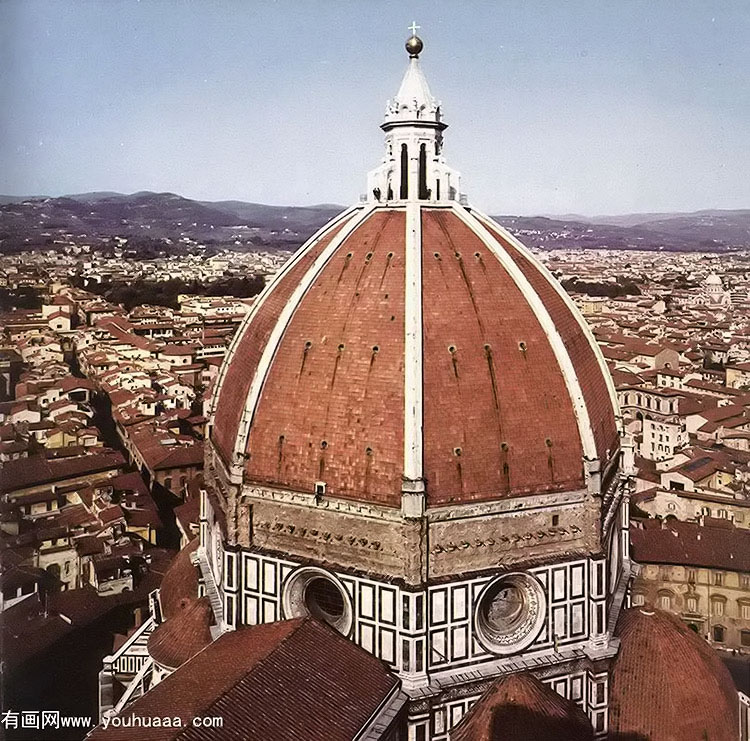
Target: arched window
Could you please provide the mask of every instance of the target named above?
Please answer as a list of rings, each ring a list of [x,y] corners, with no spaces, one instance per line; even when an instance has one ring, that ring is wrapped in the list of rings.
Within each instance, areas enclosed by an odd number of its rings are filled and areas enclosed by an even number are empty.
[[[408,152],[406,143],[403,143],[401,147],[401,171],[400,194],[401,199],[408,199]]]
[[[426,150],[426,146],[423,142],[420,147],[419,160],[419,200],[427,200],[429,196],[427,185],[427,171]]]

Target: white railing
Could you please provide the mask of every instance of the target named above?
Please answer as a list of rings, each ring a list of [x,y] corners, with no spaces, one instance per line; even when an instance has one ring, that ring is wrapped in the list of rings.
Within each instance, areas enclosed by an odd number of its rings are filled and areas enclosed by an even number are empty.
[[[153,617],[149,617],[126,641],[111,658],[112,672],[118,674],[137,674],[148,659],[147,641],[155,627]]]

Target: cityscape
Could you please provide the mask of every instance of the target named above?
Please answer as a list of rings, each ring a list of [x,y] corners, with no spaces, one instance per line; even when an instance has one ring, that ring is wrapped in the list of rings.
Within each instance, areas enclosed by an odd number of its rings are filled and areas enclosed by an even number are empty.
[[[588,217],[575,214],[486,214],[473,203],[469,175],[455,171],[442,104],[432,93],[442,74],[430,59],[430,34],[412,22],[402,47],[380,49],[406,67],[371,135],[385,144],[350,203],[287,206],[143,190],[0,196],[0,737],[11,739],[326,741],[498,741],[502,740],[723,741],[750,739],[750,208],[706,208]]]

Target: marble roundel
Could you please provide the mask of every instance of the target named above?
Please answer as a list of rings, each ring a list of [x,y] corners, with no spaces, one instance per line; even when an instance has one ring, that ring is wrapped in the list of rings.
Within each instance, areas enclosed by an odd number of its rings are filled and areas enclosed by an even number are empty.
[[[528,647],[537,637],[544,623],[546,612],[546,598],[541,584],[531,575],[519,572],[500,575],[488,583],[477,599],[474,614],[475,629],[478,640],[490,652],[497,655],[507,655],[516,653]]]

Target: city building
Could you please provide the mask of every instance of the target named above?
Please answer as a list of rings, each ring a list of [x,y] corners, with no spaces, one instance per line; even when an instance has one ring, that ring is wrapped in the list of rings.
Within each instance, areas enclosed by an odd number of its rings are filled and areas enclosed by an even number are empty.
[[[667,611],[679,616],[700,635],[716,647],[750,654],[750,530],[736,528],[726,520],[705,518],[701,524],[676,521],[644,520],[631,528],[632,549],[641,569],[633,585],[632,602],[638,606],[645,605]]]

